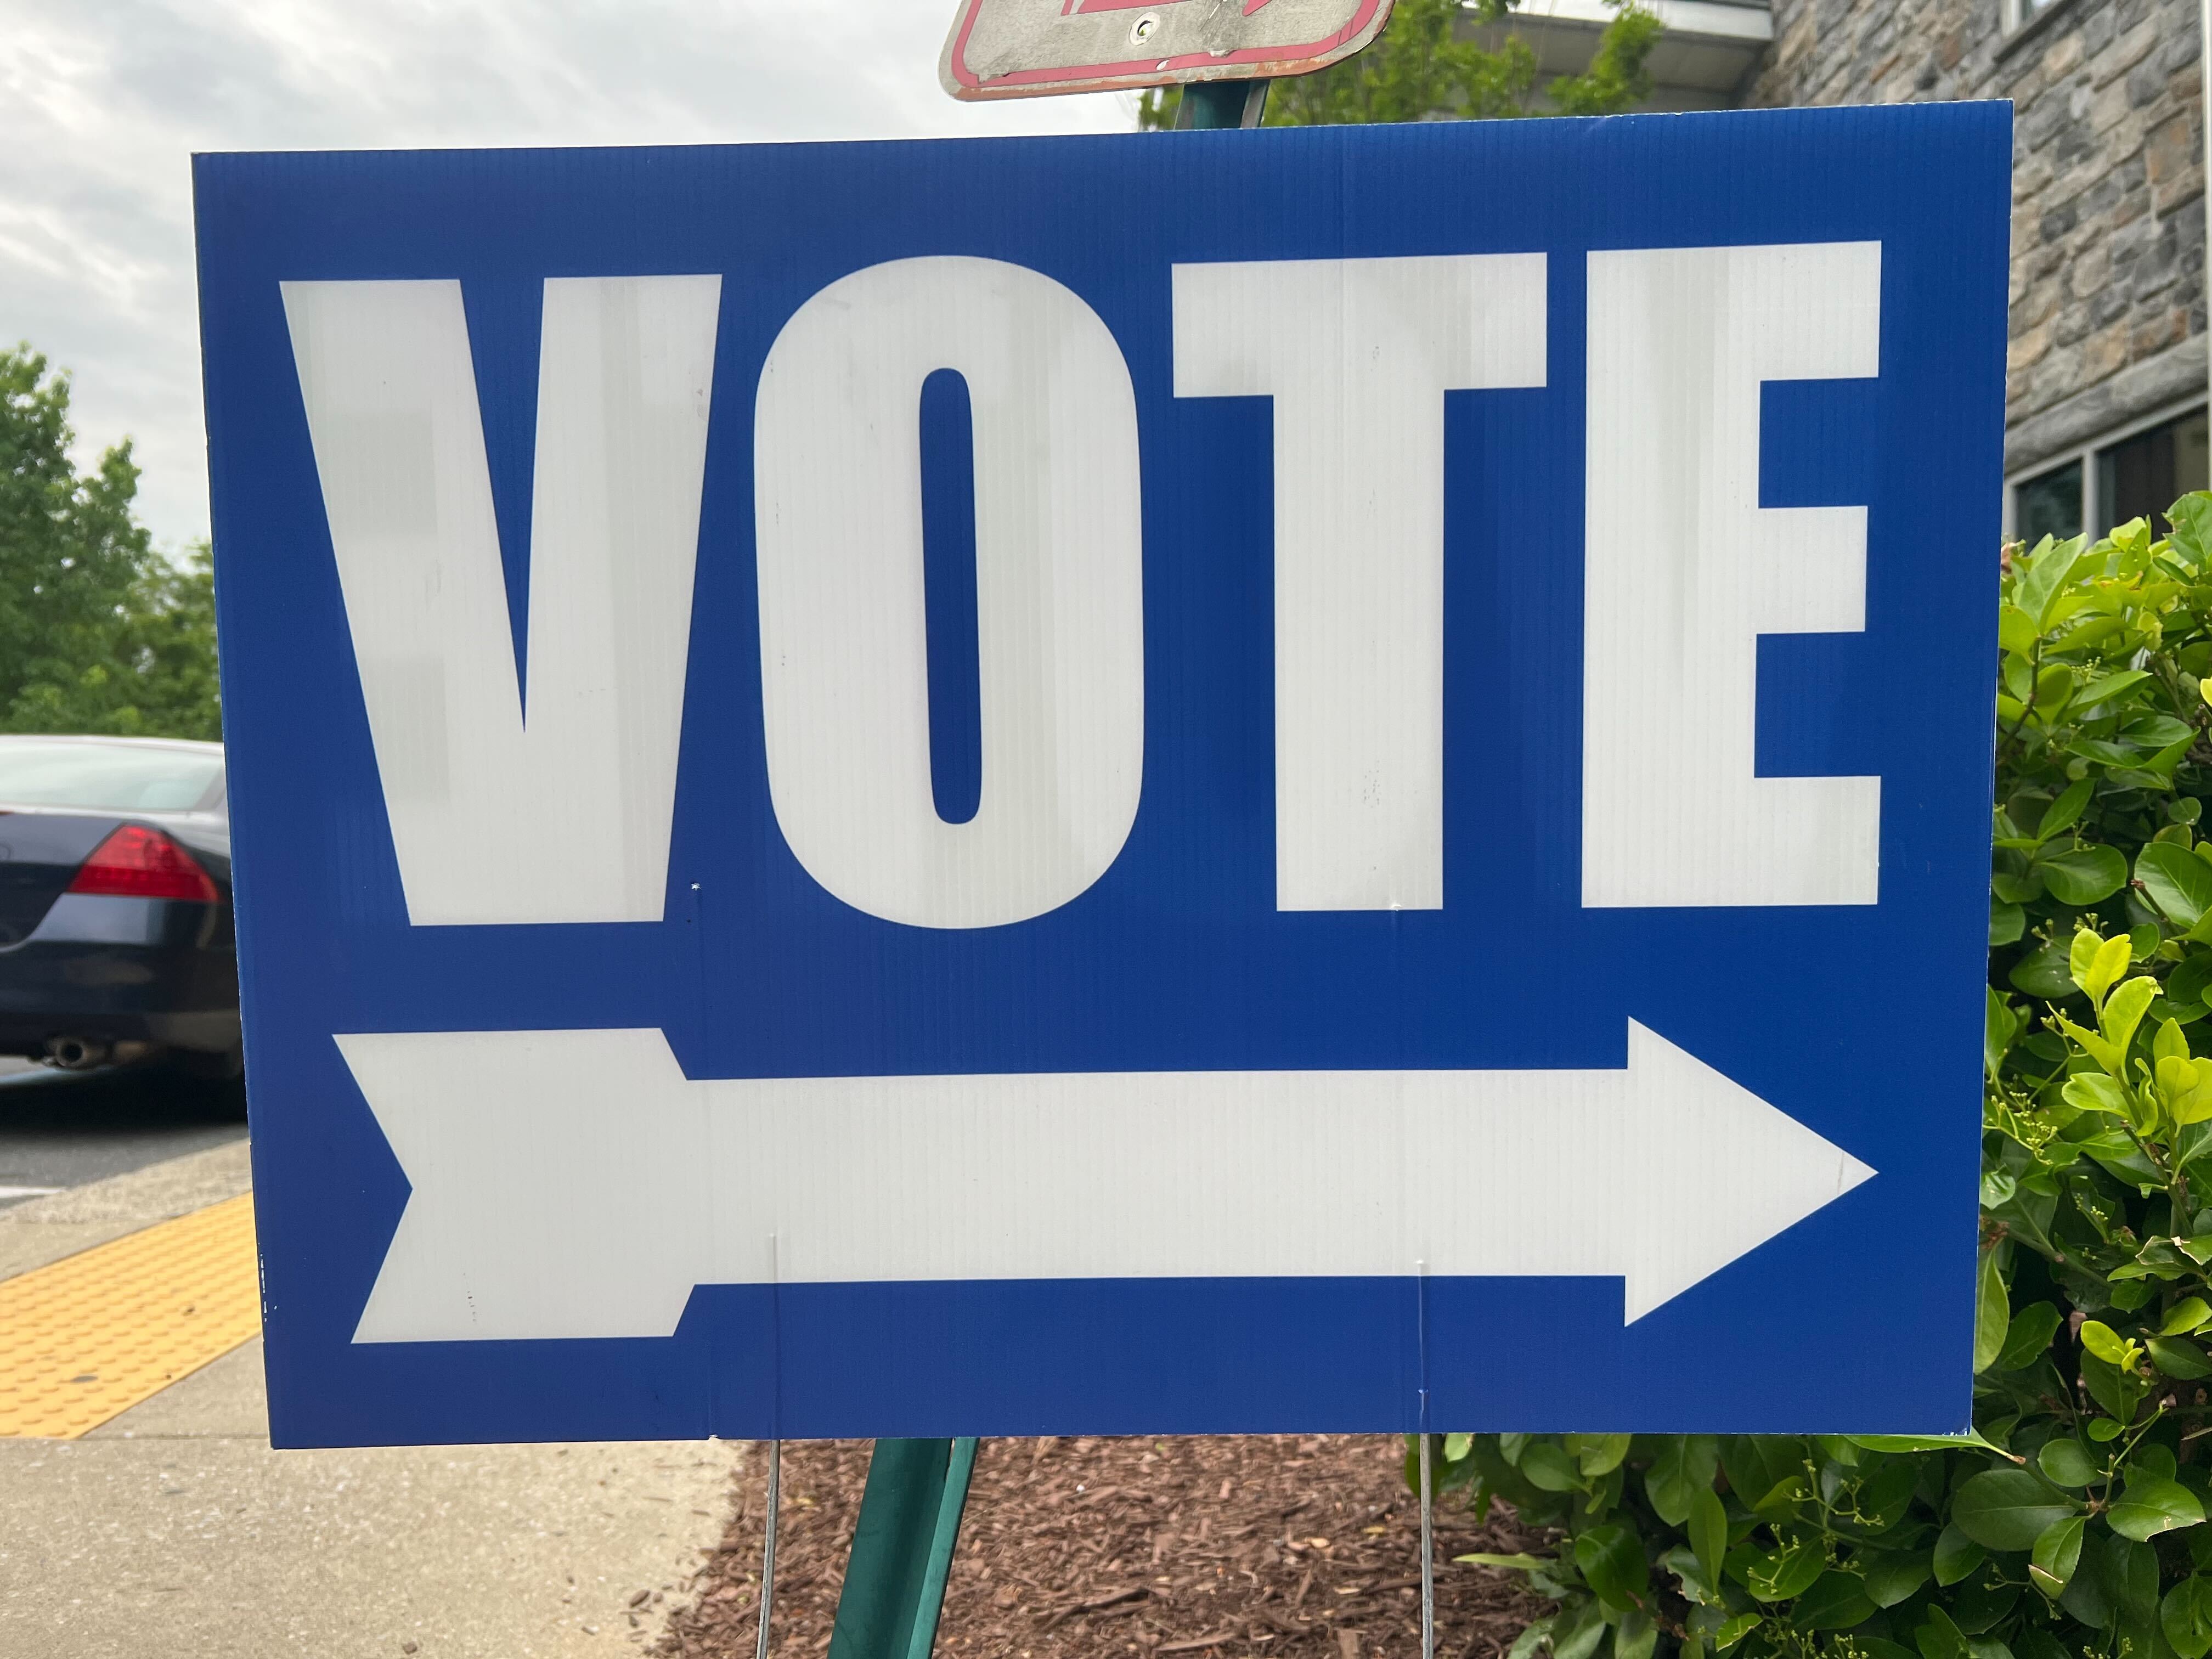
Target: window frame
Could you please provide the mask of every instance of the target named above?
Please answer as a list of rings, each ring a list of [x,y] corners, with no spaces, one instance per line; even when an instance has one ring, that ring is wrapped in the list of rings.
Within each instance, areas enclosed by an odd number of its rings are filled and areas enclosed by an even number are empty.
[[[2008,543],[2015,538],[2020,489],[2059,467],[2078,461],[2082,470],[2082,521],[2085,533],[2101,534],[2103,531],[2088,529],[2098,523],[2105,507],[2101,498],[2099,458],[2103,452],[2150,430],[2209,408],[2207,397],[2200,393],[2160,407],[2126,422],[2102,430],[2088,441],[2046,455],[2031,465],[2008,474],[2005,480],[2002,520],[2002,538]]]
[[[2028,10],[2029,0],[1996,0],[1999,6],[2000,40],[1996,54],[2001,58],[2019,45],[2043,31],[2052,19],[2073,9],[2076,0],[2049,0],[2038,9]]]

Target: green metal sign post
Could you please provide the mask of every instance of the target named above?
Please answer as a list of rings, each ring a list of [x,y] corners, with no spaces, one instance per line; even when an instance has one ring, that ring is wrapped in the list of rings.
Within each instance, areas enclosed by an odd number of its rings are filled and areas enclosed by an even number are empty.
[[[1215,130],[1258,126],[1271,82],[1265,78],[1228,81],[1197,82],[1184,85],[1176,124],[1178,130]]]
[[[976,1449],[976,1439],[882,1439],[875,1443],[827,1659],[929,1659]]]

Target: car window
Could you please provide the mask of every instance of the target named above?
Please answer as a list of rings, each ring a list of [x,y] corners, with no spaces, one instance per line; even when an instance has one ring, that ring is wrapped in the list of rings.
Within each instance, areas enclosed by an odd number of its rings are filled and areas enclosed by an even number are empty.
[[[224,762],[220,754],[125,745],[58,743],[0,743],[0,805],[68,807],[109,811],[186,811],[198,806],[220,779]]]

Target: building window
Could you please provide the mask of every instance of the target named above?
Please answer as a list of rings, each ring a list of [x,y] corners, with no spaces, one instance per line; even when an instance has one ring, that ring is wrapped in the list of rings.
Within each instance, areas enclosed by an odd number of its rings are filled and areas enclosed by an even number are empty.
[[[2162,514],[2183,494],[2208,489],[2208,423],[2206,412],[2201,410],[2153,428],[2100,451],[2097,457],[2099,518],[2108,526]]]
[[[2002,0],[2007,31],[2016,30],[2064,3],[2066,0]]]
[[[2183,494],[2212,489],[2212,431],[2203,406],[2154,417],[2049,465],[2034,475],[2014,481],[2009,497],[2010,536],[2032,545],[2045,534],[2062,539],[2083,533],[2099,534],[2141,517],[2163,527],[2162,514]]]
[[[2046,535],[2063,541],[2081,533],[2084,520],[2083,465],[2077,459],[2017,486],[2015,506],[2016,537],[2033,546]]]

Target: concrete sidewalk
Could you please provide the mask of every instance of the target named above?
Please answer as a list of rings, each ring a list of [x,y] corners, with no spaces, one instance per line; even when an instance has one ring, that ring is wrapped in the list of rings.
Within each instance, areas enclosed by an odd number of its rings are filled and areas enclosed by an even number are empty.
[[[437,1448],[273,1453],[267,1444],[260,1343],[256,1339],[74,1441],[0,1439],[0,1659],[262,1659],[262,1656],[416,1656],[416,1659],[531,1659],[637,1653],[647,1648],[727,1521],[738,1446],[710,1443]],[[249,1183],[243,1144],[217,1148],[0,1211],[0,1278],[15,1275],[246,1191]]]

